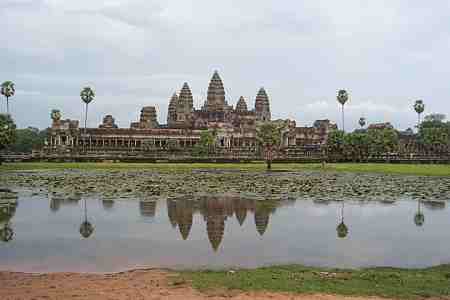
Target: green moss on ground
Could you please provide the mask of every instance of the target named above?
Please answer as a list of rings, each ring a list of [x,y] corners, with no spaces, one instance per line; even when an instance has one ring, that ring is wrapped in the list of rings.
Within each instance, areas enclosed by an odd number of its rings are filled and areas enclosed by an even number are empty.
[[[265,171],[266,167],[263,162],[247,163],[143,163],[60,163],[39,162],[35,163],[7,163],[0,165],[0,171],[35,170],[46,170],[50,169],[59,170],[73,169],[84,170],[152,170],[166,172],[189,171],[196,169],[214,169],[250,171]],[[416,164],[382,164],[340,163],[335,164],[326,164],[325,171],[367,172],[373,172],[391,174],[418,175],[433,176],[450,176],[450,165]],[[273,164],[274,171],[279,170],[299,171],[306,170],[322,170],[321,164],[307,163],[309,164],[289,163]]]
[[[267,267],[249,270],[223,271],[184,271],[181,276],[186,280],[191,282],[194,288],[204,291],[218,289],[249,291],[261,291],[303,293],[319,293],[358,296],[375,296],[400,299],[415,299],[433,297],[450,297],[450,265],[445,265],[424,269],[410,269],[376,268],[354,270],[314,268],[293,265],[291,266],[281,266]]]

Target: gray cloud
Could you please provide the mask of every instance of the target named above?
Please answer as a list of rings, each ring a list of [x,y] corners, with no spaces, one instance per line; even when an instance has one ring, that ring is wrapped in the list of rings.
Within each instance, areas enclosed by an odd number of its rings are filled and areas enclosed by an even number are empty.
[[[180,89],[184,81],[189,82],[198,107],[205,100],[208,82],[213,70],[218,69],[224,81],[228,101],[234,104],[242,94],[252,106],[258,88],[263,85],[270,94],[273,114],[277,118],[295,118],[300,125],[309,125],[317,118],[329,118],[340,124],[340,110],[335,98],[336,91],[344,87],[351,92],[351,99],[346,108],[347,126],[357,127],[357,118],[364,116],[371,122],[390,121],[400,128],[412,127],[417,119],[411,107],[416,98],[425,99],[428,112],[450,113],[448,76],[450,68],[448,53],[450,41],[449,1],[438,0],[431,3],[416,0],[344,1],[320,0],[283,2],[259,0],[239,1],[175,1],[131,0],[125,1],[69,0],[5,0],[0,3],[0,22],[4,43],[0,44],[0,80],[14,80],[18,91],[11,103],[14,116],[21,127],[31,125],[43,128],[50,124],[49,113],[52,108],[60,108],[66,118],[81,118],[83,109],[79,97],[81,86],[92,85],[98,94],[91,106],[89,124],[96,127],[104,114],[112,113],[122,127],[137,118],[141,105],[157,105],[161,123],[165,120],[168,101],[173,92]]]

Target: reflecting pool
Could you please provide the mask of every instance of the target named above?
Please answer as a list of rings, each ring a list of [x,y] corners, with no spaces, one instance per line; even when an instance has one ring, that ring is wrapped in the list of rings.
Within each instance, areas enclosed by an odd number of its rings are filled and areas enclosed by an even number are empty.
[[[195,268],[248,267],[292,263],[319,266],[348,267],[378,266],[419,267],[450,263],[450,209],[446,201],[421,201],[406,199],[395,201],[324,201],[308,199],[273,200],[263,201],[242,198],[238,195],[203,195],[174,198],[157,197],[142,199],[103,199],[74,197],[65,199],[19,191],[17,208],[8,216],[0,219],[0,270],[39,272],[70,271],[97,272],[111,272],[141,267]]]

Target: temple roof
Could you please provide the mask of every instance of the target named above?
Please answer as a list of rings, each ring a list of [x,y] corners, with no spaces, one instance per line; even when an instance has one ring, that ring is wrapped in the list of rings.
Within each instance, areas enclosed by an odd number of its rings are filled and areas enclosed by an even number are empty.
[[[247,105],[243,96],[241,96],[238,101],[236,105],[236,111],[241,112],[246,111],[248,110]]]
[[[178,93],[174,93],[171,98],[169,103],[169,107],[174,106],[176,105],[179,98],[177,94]]]
[[[225,92],[224,88],[223,83],[217,71],[215,71],[211,79],[208,87],[207,96],[207,103],[208,107],[212,110],[222,110],[226,104],[225,99]]]
[[[193,98],[192,93],[189,86],[187,82],[185,82],[180,92],[178,99],[179,99],[179,103],[185,103],[189,105],[191,108],[193,105]]]
[[[260,102],[265,105],[269,105],[269,98],[264,88],[262,87],[261,87],[258,92],[255,102]]]

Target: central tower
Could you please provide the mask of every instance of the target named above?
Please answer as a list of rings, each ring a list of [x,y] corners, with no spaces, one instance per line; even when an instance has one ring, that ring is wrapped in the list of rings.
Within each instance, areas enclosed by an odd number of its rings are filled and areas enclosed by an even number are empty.
[[[207,96],[207,100],[206,107],[207,111],[224,111],[228,105],[225,99],[225,93],[223,83],[217,71],[215,71],[211,79],[208,87]]]

